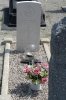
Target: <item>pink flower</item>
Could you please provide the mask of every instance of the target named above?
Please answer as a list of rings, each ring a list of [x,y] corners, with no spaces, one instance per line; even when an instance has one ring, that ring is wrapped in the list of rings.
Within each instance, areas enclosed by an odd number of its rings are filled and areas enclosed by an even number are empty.
[[[36,76],[37,75],[40,73],[40,69],[37,67],[36,67],[33,72]]]
[[[41,69],[41,65],[42,64],[38,63],[36,65],[39,69],[40,71]]]
[[[29,65],[25,65],[23,69],[24,74],[25,73],[29,73],[31,70],[32,69],[27,66]]]
[[[43,84],[48,81],[48,78],[42,78],[41,81],[42,85]]]
[[[47,63],[41,63],[41,66],[46,68],[47,70],[49,68],[49,64]]]
[[[38,67],[41,67],[41,64],[40,63],[36,63],[37,68]]]

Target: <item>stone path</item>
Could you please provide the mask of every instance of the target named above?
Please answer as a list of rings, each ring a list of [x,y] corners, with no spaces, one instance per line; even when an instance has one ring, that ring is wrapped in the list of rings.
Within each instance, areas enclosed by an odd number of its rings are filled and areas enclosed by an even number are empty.
[[[42,2],[42,6],[44,10],[45,8],[46,21],[47,27],[46,28],[42,28],[41,31],[41,37],[45,37],[43,36],[48,37],[50,37],[51,33],[51,32],[53,25],[54,24],[60,20],[64,17],[66,16],[66,13],[63,12],[61,8],[62,6],[66,5],[66,0],[47,0],[47,3],[46,0],[38,0]]]

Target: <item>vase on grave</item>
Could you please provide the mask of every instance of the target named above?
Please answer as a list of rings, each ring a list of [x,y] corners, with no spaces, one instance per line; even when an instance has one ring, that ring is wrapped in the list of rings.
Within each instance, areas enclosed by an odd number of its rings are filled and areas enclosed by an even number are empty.
[[[30,86],[31,90],[36,90],[34,91],[42,90],[42,85],[41,84],[37,84],[31,83]]]

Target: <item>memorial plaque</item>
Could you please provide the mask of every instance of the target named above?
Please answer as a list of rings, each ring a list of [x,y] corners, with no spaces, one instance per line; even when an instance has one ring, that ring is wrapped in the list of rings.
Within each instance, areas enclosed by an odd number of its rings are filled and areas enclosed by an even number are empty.
[[[41,3],[40,2],[32,1],[23,1],[21,2],[17,2],[17,50],[20,51],[27,51],[25,50],[30,51],[35,51],[39,49],[40,37],[40,29],[41,15]]]

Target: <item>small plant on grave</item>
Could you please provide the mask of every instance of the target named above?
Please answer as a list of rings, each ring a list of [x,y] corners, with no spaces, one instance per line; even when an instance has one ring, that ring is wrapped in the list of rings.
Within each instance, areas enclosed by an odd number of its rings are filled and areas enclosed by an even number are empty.
[[[45,84],[43,83],[47,82],[48,78],[48,64],[46,63],[35,63],[37,64],[27,65],[28,64],[24,65],[23,72],[26,73],[27,77],[27,79],[31,79],[32,83],[35,84]]]

